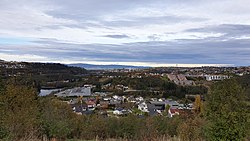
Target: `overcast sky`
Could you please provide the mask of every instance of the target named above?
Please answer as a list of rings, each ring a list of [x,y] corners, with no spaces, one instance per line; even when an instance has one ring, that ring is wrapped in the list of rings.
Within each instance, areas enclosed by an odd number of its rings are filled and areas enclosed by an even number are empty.
[[[0,59],[19,61],[33,61],[50,62],[73,63],[112,64],[143,65],[159,66],[167,64],[219,64],[250,65],[250,0],[0,0]]]

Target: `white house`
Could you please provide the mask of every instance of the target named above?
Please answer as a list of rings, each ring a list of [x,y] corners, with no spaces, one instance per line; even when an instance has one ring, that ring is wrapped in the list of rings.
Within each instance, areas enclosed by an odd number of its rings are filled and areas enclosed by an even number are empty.
[[[143,102],[138,105],[138,109],[142,111],[143,112],[149,112],[147,104],[144,102]]]
[[[207,75],[205,76],[207,81],[221,80],[228,79],[230,78],[230,76],[224,75]]]
[[[115,115],[122,115],[124,113],[122,111],[118,110],[114,110],[113,113]]]

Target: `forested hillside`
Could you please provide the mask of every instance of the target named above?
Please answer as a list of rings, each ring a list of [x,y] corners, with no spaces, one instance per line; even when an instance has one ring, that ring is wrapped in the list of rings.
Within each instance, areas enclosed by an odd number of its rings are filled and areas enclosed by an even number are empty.
[[[238,78],[237,80],[241,85],[243,87],[249,101],[250,99],[250,75],[248,74],[249,75],[245,75],[243,76]]]
[[[42,87],[52,87],[52,88],[68,86],[72,84],[64,82],[74,82],[78,81],[81,77],[81,76],[85,75],[89,72],[83,68],[74,67],[70,67],[66,65],[55,63],[38,63],[18,62],[9,62],[3,61],[1,62],[0,63],[0,72],[1,76],[5,79],[11,78],[15,78],[20,84],[33,83],[38,86],[38,85]]]

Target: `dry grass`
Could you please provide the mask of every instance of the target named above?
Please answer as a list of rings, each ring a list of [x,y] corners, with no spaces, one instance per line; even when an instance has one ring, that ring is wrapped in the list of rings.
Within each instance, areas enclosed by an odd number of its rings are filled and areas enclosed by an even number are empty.
[[[126,139],[120,138],[116,139],[112,138],[108,139],[99,139],[97,136],[96,138],[92,140],[88,140],[74,139],[63,140],[55,139],[55,138],[51,140],[50,140],[45,137],[42,138],[44,139],[39,139],[35,137],[30,137],[32,136],[28,137],[26,137],[15,141],[135,141],[133,138],[133,140],[131,139]],[[138,139],[137,141],[182,141],[177,137],[168,137],[162,136],[164,137],[159,137],[152,139],[151,137],[150,139],[148,138]]]

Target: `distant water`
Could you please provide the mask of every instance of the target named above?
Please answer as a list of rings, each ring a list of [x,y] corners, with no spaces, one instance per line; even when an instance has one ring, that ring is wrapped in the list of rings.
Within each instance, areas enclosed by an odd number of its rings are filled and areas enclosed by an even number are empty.
[[[52,93],[53,92],[55,92],[60,90],[62,89],[41,89],[40,94],[39,92],[39,96],[46,96]]]

